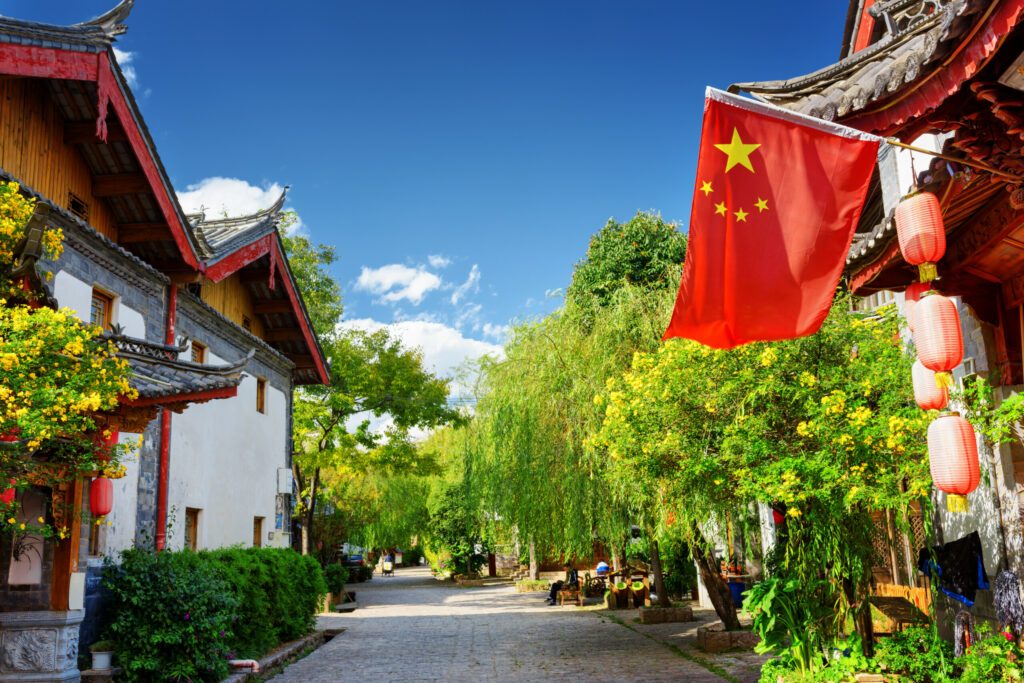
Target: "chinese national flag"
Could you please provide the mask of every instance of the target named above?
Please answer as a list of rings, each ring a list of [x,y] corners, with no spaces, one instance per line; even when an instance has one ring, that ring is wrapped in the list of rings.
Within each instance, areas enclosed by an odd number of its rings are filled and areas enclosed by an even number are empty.
[[[730,348],[750,342],[795,338],[817,332],[828,313],[875,166],[880,139],[856,130],[789,112],[708,88],[691,216],[688,249],[674,312],[664,338],[685,337],[716,348]]]

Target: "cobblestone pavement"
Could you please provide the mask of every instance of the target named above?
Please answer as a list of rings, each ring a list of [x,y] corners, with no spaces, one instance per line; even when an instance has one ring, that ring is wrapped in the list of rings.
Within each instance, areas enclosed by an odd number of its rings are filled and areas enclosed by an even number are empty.
[[[517,594],[509,584],[465,589],[436,582],[424,568],[399,569],[394,577],[375,577],[371,582],[354,585],[360,607],[353,613],[320,617],[320,627],[347,630],[272,680],[282,683],[314,683],[361,680],[462,681],[485,683],[496,681],[681,681],[697,683],[728,680],[756,681],[756,677],[728,666],[730,678],[723,678],[688,658],[694,656],[683,641],[677,652],[663,643],[674,642],[672,625],[660,625],[659,630],[647,635],[646,628],[629,622],[630,629],[604,616],[604,612],[570,607],[547,607],[540,593]],[[619,613],[631,620],[636,612]]]

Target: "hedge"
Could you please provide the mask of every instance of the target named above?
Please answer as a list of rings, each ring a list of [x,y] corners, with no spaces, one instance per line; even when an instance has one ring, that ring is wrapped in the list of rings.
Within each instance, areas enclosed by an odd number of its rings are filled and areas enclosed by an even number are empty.
[[[281,642],[297,639],[312,630],[327,589],[319,564],[311,556],[302,556],[290,549],[233,548],[195,553],[190,551],[154,553],[135,549],[122,553],[120,564],[107,564],[104,583],[111,592],[113,618],[107,636],[116,643],[117,663],[123,668],[125,681],[169,679],[216,681],[227,675],[227,658],[258,658]]]

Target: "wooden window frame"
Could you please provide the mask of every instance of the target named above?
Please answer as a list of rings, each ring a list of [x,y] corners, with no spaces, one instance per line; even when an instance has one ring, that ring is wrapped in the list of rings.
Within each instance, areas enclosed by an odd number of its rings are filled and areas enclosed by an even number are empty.
[[[260,377],[255,378],[257,382],[256,389],[256,411],[262,414],[266,414],[267,379]]]
[[[242,318],[242,328],[251,333],[252,331],[252,320],[248,317],[243,315]]]
[[[68,211],[88,223],[89,219],[89,203],[74,193],[69,191],[68,194],[68,204],[67,202]],[[76,210],[76,203],[82,207],[82,210]]]
[[[93,286],[91,298],[90,319],[90,324],[97,325],[96,321],[94,320],[95,304],[97,300],[102,301],[104,305],[104,310],[101,323],[101,328],[105,331],[111,330],[113,323],[113,311],[115,300],[115,296]]]
[[[207,356],[208,347],[204,344],[193,340],[191,344],[191,351],[190,356],[191,362],[198,364],[205,364]]]
[[[259,516],[255,516],[253,519],[253,547],[258,548],[263,547],[263,523],[266,518]]]
[[[199,549],[199,537],[200,516],[203,509],[187,507],[185,509],[185,526],[184,541],[183,548],[195,551]]]

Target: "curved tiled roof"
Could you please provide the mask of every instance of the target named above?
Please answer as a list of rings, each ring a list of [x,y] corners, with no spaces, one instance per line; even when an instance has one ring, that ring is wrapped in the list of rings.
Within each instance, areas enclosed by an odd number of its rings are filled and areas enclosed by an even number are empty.
[[[826,120],[834,120],[863,110],[871,103],[885,98],[921,77],[933,63],[947,55],[953,43],[967,32],[976,20],[978,12],[987,4],[974,0],[947,0],[929,14],[926,10],[933,2],[908,2],[904,0],[890,0],[875,6],[881,9],[872,13],[888,20],[886,11],[904,10],[913,5],[920,5],[918,13],[904,14],[900,21],[893,20],[892,30],[876,43],[829,66],[804,76],[783,80],[733,84],[729,90],[748,92],[757,99]]]
[[[0,42],[12,42],[79,51],[102,51],[109,47],[126,29],[124,22],[132,10],[135,0],[122,0],[118,5],[109,11],[91,20],[69,26],[58,26],[13,19],[0,15]],[[6,33],[4,29],[13,29],[17,37]]]
[[[204,212],[188,215],[191,227],[203,250],[206,263],[215,262],[248,244],[277,230],[282,220],[281,212],[286,199],[288,187],[285,187],[278,199],[269,207],[245,216],[209,219]]]
[[[141,399],[169,398],[236,387],[241,383],[243,371],[256,352],[254,348],[247,355],[234,363],[219,365],[207,365],[178,360],[177,355],[185,348],[164,345],[124,336],[115,335],[107,337],[118,347],[118,356],[128,361],[132,369],[131,386],[137,390]]]

